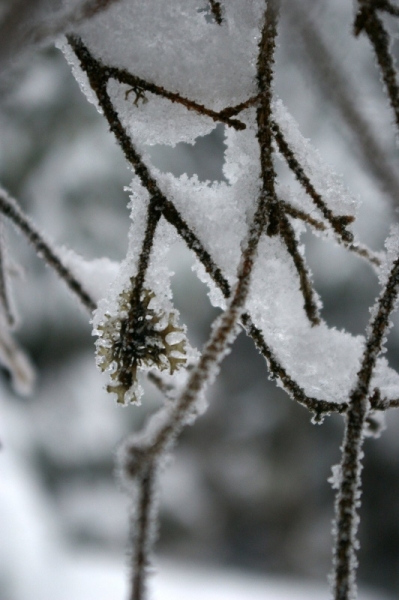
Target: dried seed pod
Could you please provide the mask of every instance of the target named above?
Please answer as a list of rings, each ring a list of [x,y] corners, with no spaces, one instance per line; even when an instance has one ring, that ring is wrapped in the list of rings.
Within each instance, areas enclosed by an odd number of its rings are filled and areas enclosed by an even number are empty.
[[[187,363],[185,328],[178,325],[177,320],[177,313],[174,309],[168,313],[160,309],[150,307],[151,302],[156,296],[151,290],[142,289],[139,306],[133,311],[131,299],[134,288],[135,279],[131,278],[131,287],[120,294],[119,299],[119,310],[117,315],[106,314],[106,320],[96,328],[99,338],[96,343],[97,349],[96,353],[98,365],[102,371],[110,371],[111,382],[107,387],[107,391],[116,394],[118,403],[125,404],[129,402],[138,403],[141,395],[137,380],[137,373],[139,369],[157,368],[162,371],[167,370],[172,374]]]

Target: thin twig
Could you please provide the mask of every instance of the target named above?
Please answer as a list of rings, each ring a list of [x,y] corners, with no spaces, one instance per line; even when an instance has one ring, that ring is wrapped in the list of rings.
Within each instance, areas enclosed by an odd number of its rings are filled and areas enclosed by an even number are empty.
[[[394,59],[390,51],[390,40],[389,35],[375,9],[374,5],[368,0],[359,0],[360,9],[355,20],[354,28],[355,36],[359,35],[363,31],[366,33],[373,47],[390,102],[394,113],[397,127],[399,128],[399,87],[397,79],[397,75],[394,63]]]
[[[373,316],[370,323],[360,369],[357,375],[357,382],[350,395],[348,409],[346,413],[346,421],[344,439],[342,448],[341,473],[341,479],[336,498],[336,511],[334,561],[334,594],[335,600],[347,600],[354,597],[356,590],[356,571],[357,563],[356,559],[358,518],[357,511],[360,502],[361,484],[361,464],[364,426],[369,408],[368,400],[370,384],[377,359],[381,351],[389,326],[390,315],[395,307],[398,295],[399,279],[399,256],[393,264],[385,287],[380,295],[372,312]]]
[[[213,15],[217,24],[222,26],[223,20],[222,11],[222,7],[221,2],[220,2],[216,0],[209,0],[210,8],[211,12]]]
[[[284,212],[288,215],[292,217],[303,221],[318,231],[326,231],[327,229],[326,225],[322,222],[312,217],[306,212],[299,209],[293,206],[287,202],[280,200],[281,207]]]
[[[154,207],[169,223],[173,225],[192,251],[193,250],[203,265],[206,271],[221,288],[226,295],[230,295],[230,287],[227,281],[223,276],[221,270],[217,267],[209,254],[181,216],[171,201],[164,195],[127,134],[114,107],[106,91],[107,75],[103,73],[108,69],[95,59],[79,38],[69,36],[68,41],[76,54],[89,78],[92,89],[96,93],[98,100],[111,129],[120,145],[127,161],[132,165],[136,174],[154,202]]]
[[[51,247],[44,239],[28,217],[26,217],[14,199],[11,198],[4,190],[0,190],[0,212],[11,221],[16,228],[24,234],[29,242],[35,249],[38,256],[42,258],[51,268],[55,270],[60,277],[66,284],[87,310],[91,312],[96,309],[97,304],[91,297],[81,284],[64,264]]]
[[[132,536],[134,540],[132,552],[132,579],[130,600],[143,600],[146,596],[146,586],[147,574],[150,564],[150,555],[155,535],[154,529],[155,525],[155,519],[153,518],[155,497],[154,497],[157,469],[153,464],[149,464],[139,478],[137,483],[138,487],[138,494],[136,510],[137,514],[132,525]]]
[[[0,223],[0,303],[2,306],[6,322],[10,328],[14,327],[16,322],[15,316],[11,306],[9,294],[8,283],[6,258],[5,256],[6,252],[4,238],[5,233],[4,230],[3,220],[1,218]]]
[[[136,98],[135,103],[138,103],[139,99],[144,99],[143,94],[146,91],[165,98],[171,101],[183,105],[188,109],[209,117],[217,122],[222,122],[238,130],[242,130],[246,128],[245,124],[238,120],[229,118],[218,112],[212,110],[175,92],[171,92],[162,87],[134,75],[123,69],[104,65],[100,60],[94,58],[80,38],[71,35],[67,37],[68,41],[87,73],[91,84],[97,95],[103,96],[106,92],[106,86],[110,78],[114,79],[120,83],[130,86],[132,91],[136,93]],[[107,104],[111,104],[110,99],[101,98]],[[128,96],[130,90],[125,94]]]
[[[341,216],[335,216],[325,203],[322,197],[316,190],[293,152],[289,146],[278,124],[274,120],[272,123],[272,130],[279,150],[286,160],[287,164],[294,174],[299,182],[321,212],[325,218],[330,224],[334,231],[347,245],[353,241],[353,234],[346,229],[347,225],[353,220],[353,217]]]
[[[285,243],[288,252],[292,258],[300,280],[300,287],[304,300],[304,309],[310,322],[314,325],[320,325],[320,317],[316,299],[311,281],[311,277],[304,260],[299,251],[298,244],[294,231],[286,215],[281,211],[280,218],[280,234]]]
[[[260,158],[262,185],[262,193],[265,197],[265,208],[267,212],[268,219],[267,234],[271,236],[279,233],[280,219],[280,207],[275,190],[276,175],[273,162],[272,105],[272,89],[271,84],[273,77],[273,62],[275,39],[275,29],[276,22],[274,18],[266,19],[260,42],[260,49],[257,66],[257,79],[259,100],[256,117],[258,129],[257,134],[260,150]]]
[[[315,219],[306,212],[299,209],[284,201],[280,200],[281,207],[284,213],[296,219],[300,219],[301,220],[317,231],[325,232],[327,228],[325,224],[319,220]],[[364,259],[368,262],[377,267],[381,266],[381,261],[377,254],[365,246],[357,242],[350,244],[344,243],[341,237],[336,236],[335,239],[339,244],[343,244],[346,249],[356,254]]]
[[[247,100],[234,106],[227,107],[219,112],[219,116],[229,117],[236,116],[244,110],[251,107],[258,103],[260,96],[258,93],[256,96],[252,96]]]
[[[390,408],[399,408],[399,399],[390,399],[381,397],[381,392],[377,387],[370,398],[370,404],[372,409],[376,410],[385,411]]]
[[[386,12],[391,15],[394,16],[398,16],[399,18],[399,7],[395,6],[390,2],[382,0],[379,0],[376,4],[376,9],[379,10]]]
[[[352,132],[353,138],[357,141],[356,148],[368,169],[375,177],[384,191],[388,192],[394,204],[398,204],[399,192],[399,180],[395,170],[390,165],[390,161],[384,148],[359,109],[361,102],[356,101],[358,93],[352,82],[351,78],[344,73],[341,63],[336,60],[322,36],[320,28],[316,28],[309,18],[309,2],[290,0],[289,8],[286,12],[292,35],[300,34],[304,50],[308,59],[305,64],[314,72],[315,76],[314,80],[320,88],[326,100],[334,103],[347,126],[347,130]]]
[[[149,371],[147,375],[148,380],[166,397],[170,396],[174,393],[176,393],[176,388],[171,383],[167,382],[160,376],[158,371]]]
[[[204,267],[206,272],[219,287],[226,298],[230,296],[231,288],[227,280],[224,276],[221,269],[217,266],[209,253],[204,247],[201,241],[189,227],[172,202],[164,198],[162,209],[162,215],[174,227],[186,244],[188,248],[194,252],[198,259]]]
[[[284,368],[280,363],[271,349],[266,343],[262,333],[253,323],[249,315],[245,313],[241,320],[245,328],[254,341],[258,349],[266,359],[269,370],[273,378],[279,380],[289,395],[297,402],[307,408],[314,413],[314,420],[317,422],[321,421],[324,415],[337,412],[342,413],[346,411],[347,407],[346,403],[337,403],[324,401],[319,399],[307,396],[302,388],[292,379]]]

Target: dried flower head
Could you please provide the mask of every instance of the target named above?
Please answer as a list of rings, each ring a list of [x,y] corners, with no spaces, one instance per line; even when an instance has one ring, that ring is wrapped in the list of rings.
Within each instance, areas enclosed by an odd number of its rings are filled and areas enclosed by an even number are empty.
[[[151,302],[155,297],[155,293],[147,289],[142,290],[138,307],[134,308],[132,301],[135,279],[131,278],[131,287],[120,294],[119,299],[119,310],[117,315],[106,314],[106,320],[96,329],[99,336],[97,343],[97,363],[102,371],[111,371],[111,382],[107,387],[107,391],[117,394],[117,403],[125,404],[129,402],[138,403],[140,396],[140,391],[137,382],[137,370],[155,367],[162,371],[167,370],[172,374],[187,363],[185,329],[177,324],[177,312],[173,310],[168,313],[161,309],[157,309],[150,306]]]

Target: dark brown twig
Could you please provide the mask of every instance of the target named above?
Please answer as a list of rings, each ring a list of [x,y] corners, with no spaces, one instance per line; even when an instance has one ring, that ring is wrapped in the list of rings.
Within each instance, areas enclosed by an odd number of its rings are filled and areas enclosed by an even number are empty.
[[[399,17],[399,7],[395,6],[390,2],[386,1],[382,1],[380,0],[377,4],[377,10],[380,10],[386,12],[391,15]]]
[[[295,236],[295,233],[286,215],[281,211],[280,218],[280,234],[285,243],[288,252],[292,258],[300,280],[300,287],[304,300],[304,309],[310,322],[314,325],[320,324],[320,319],[319,312],[310,276],[304,260],[299,251],[297,240]]]
[[[229,117],[236,116],[244,110],[253,106],[257,104],[260,98],[260,95],[256,95],[243,102],[231,107],[227,107],[219,112],[219,116]]]
[[[284,213],[296,219],[300,219],[301,220],[317,231],[323,232],[327,230],[326,224],[312,217],[306,212],[299,209],[286,202],[280,200],[281,207]],[[346,249],[356,254],[364,259],[368,262],[377,267],[381,266],[381,261],[378,255],[365,246],[356,242],[349,244],[344,243],[340,236],[336,236],[335,240],[339,243],[344,245]]]
[[[357,37],[363,30],[368,37],[374,49],[375,54],[392,108],[394,112],[397,127],[399,128],[399,88],[397,80],[397,75],[393,57],[390,51],[390,38],[380,18],[377,14],[373,3],[368,0],[359,0],[359,4],[360,8],[355,20],[354,27],[354,32]]]
[[[13,327],[15,325],[16,321],[14,313],[11,307],[10,299],[9,295],[8,278],[6,274],[7,270],[7,266],[5,258],[4,228],[3,224],[3,220],[1,218],[0,223],[0,304],[2,305],[4,316],[9,327]]]
[[[399,196],[399,180],[395,170],[390,165],[389,157],[369,123],[360,111],[361,102],[357,101],[358,93],[353,84],[350,77],[343,71],[342,64],[338,62],[332,54],[320,31],[308,18],[310,2],[291,0],[286,14],[289,18],[290,31],[293,36],[300,33],[303,46],[307,59],[306,64],[315,74],[314,80],[320,88],[327,102],[331,102],[335,105],[346,125],[346,130],[352,133],[353,139],[357,142],[356,149],[368,169],[375,177],[384,191],[388,192],[393,202],[397,204]]]
[[[280,204],[282,209],[284,213],[296,219],[301,220],[309,225],[314,229],[318,231],[326,231],[327,229],[326,225],[322,222],[312,217],[306,212],[299,209],[293,206],[287,202],[280,200]]]
[[[138,488],[138,494],[136,510],[137,512],[132,527],[132,536],[134,540],[132,552],[132,580],[130,600],[143,600],[146,596],[146,585],[147,575],[150,564],[150,554],[156,532],[154,532],[155,523],[154,512],[154,493],[157,469],[153,464],[149,464],[140,475],[137,482]]]
[[[342,453],[340,483],[336,498],[336,521],[335,528],[336,536],[334,554],[334,594],[335,600],[347,600],[355,596],[356,584],[356,571],[357,563],[356,559],[358,518],[357,511],[360,502],[361,476],[362,467],[361,463],[365,421],[369,410],[369,390],[371,380],[377,359],[381,351],[389,325],[390,316],[397,302],[399,282],[399,256],[393,264],[385,287],[380,295],[372,312],[373,316],[370,323],[360,369],[357,375],[357,382],[350,395],[348,409],[346,413],[346,422]]]
[[[325,218],[330,224],[336,234],[347,244],[353,243],[353,234],[346,229],[347,225],[353,221],[353,217],[343,216],[335,216],[325,203],[322,197],[316,190],[292,151],[289,146],[278,124],[274,120],[272,123],[272,130],[279,150],[284,157],[289,167],[292,171],[301,185],[312,199],[314,203],[321,212]]]
[[[222,25],[223,21],[222,11],[222,7],[221,2],[220,2],[216,0],[209,0],[210,8],[211,12],[214,17],[215,20],[218,25]]]
[[[82,285],[62,262],[62,261],[51,248],[30,220],[24,214],[17,204],[4,190],[0,190],[0,212],[11,221],[14,226],[25,235],[28,241],[34,248],[38,256],[42,258],[51,268],[55,270],[60,277],[66,284],[87,310],[91,312],[97,307],[96,303],[86,291]]]
[[[114,79],[120,83],[130,86],[132,91],[136,93],[136,98],[135,103],[138,103],[137,93],[143,100],[143,92],[147,91],[155,95],[160,96],[184,106],[189,110],[205,115],[217,122],[222,122],[238,130],[242,130],[246,128],[245,124],[235,119],[232,119],[218,112],[212,110],[196,102],[186,98],[175,92],[171,92],[162,87],[147,81],[130,73],[126,70],[104,65],[100,60],[94,58],[89,51],[80,38],[72,36],[68,36],[68,41],[89,76],[90,82],[96,92],[97,96],[106,94],[106,86],[109,79]],[[103,97],[100,99],[107,104],[111,104],[110,100]]]
[[[260,157],[262,188],[261,194],[265,196],[265,208],[268,218],[267,233],[270,237],[279,233],[280,219],[280,207],[275,190],[276,175],[273,162],[272,105],[272,93],[273,62],[275,38],[275,19],[266,19],[260,42],[260,51],[258,56],[257,71],[258,96],[257,121],[258,128],[257,135],[260,151]]]
[[[242,322],[247,332],[255,342],[256,346],[265,358],[267,362],[269,370],[273,378],[279,380],[289,395],[297,402],[311,411],[314,415],[314,422],[321,422],[324,416],[336,412],[341,413],[345,412],[348,404],[323,401],[306,395],[304,391],[289,375],[265,341],[263,334],[253,323],[249,315],[247,313],[242,316]]]

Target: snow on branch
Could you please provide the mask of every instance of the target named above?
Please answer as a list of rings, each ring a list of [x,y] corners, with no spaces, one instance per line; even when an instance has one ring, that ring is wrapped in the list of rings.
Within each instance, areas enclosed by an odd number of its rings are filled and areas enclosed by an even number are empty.
[[[61,15],[42,36],[69,31],[63,49],[84,92],[103,115],[133,174],[130,193],[131,220],[126,258],[119,265],[105,259],[85,261],[67,249],[53,249],[13,199],[0,189],[0,211],[27,239],[46,263],[54,269],[93,317],[97,366],[109,376],[106,388],[120,404],[139,403],[143,392],[139,378],[146,377],[164,394],[164,404],[139,433],[129,437],[119,454],[120,472],[129,492],[136,491],[132,535],[131,600],[145,599],[146,581],[157,530],[156,492],[159,472],[182,431],[205,409],[204,393],[216,376],[222,362],[242,327],[266,360],[269,373],[292,399],[308,409],[317,424],[329,413],[343,414],[346,423],[341,463],[333,483],[337,484],[334,567],[335,600],[347,600],[355,595],[358,508],[360,500],[363,439],[367,429],[377,429],[375,412],[399,406],[399,376],[381,355],[398,295],[399,275],[398,234],[391,235],[386,254],[374,252],[355,239],[353,227],[359,203],[305,137],[274,91],[275,56],[280,10],[279,0],[256,0],[244,8],[240,0],[223,3],[210,0],[204,10],[193,0],[131,2],[127,0],[88,0]],[[382,287],[365,338],[329,327],[322,318],[322,303],[316,291],[300,238],[305,225],[368,261],[380,275]],[[222,309],[200,354],[192,348],[173,302],[166,256],[171,246],[181,238],[195,258],[197,275],[208,284],[211,302]],[[145,146],[193,141],[213,130],[219,122],[225,126],[224,181],[209,183],[182,174],[181,178],[154,168]],[[399,16],[391,2],[360,0],[354,31],[365,31],[372,42],[399,126],[399,90],[387,33],[377,11]],[[0,247],[0,303],[9,327],[12,323],[3,251]],[[279,184],[275,159],[280,158],[297,181],[291,187]],[[1,361],[21,365],[17,348],[0,340]],[[362,120],[342,95],[341,101],[361,130]],[[322,43],[312,30],[322,56],[327,60]],[[368,156],[380,180],[385,168],[378,169]]]

